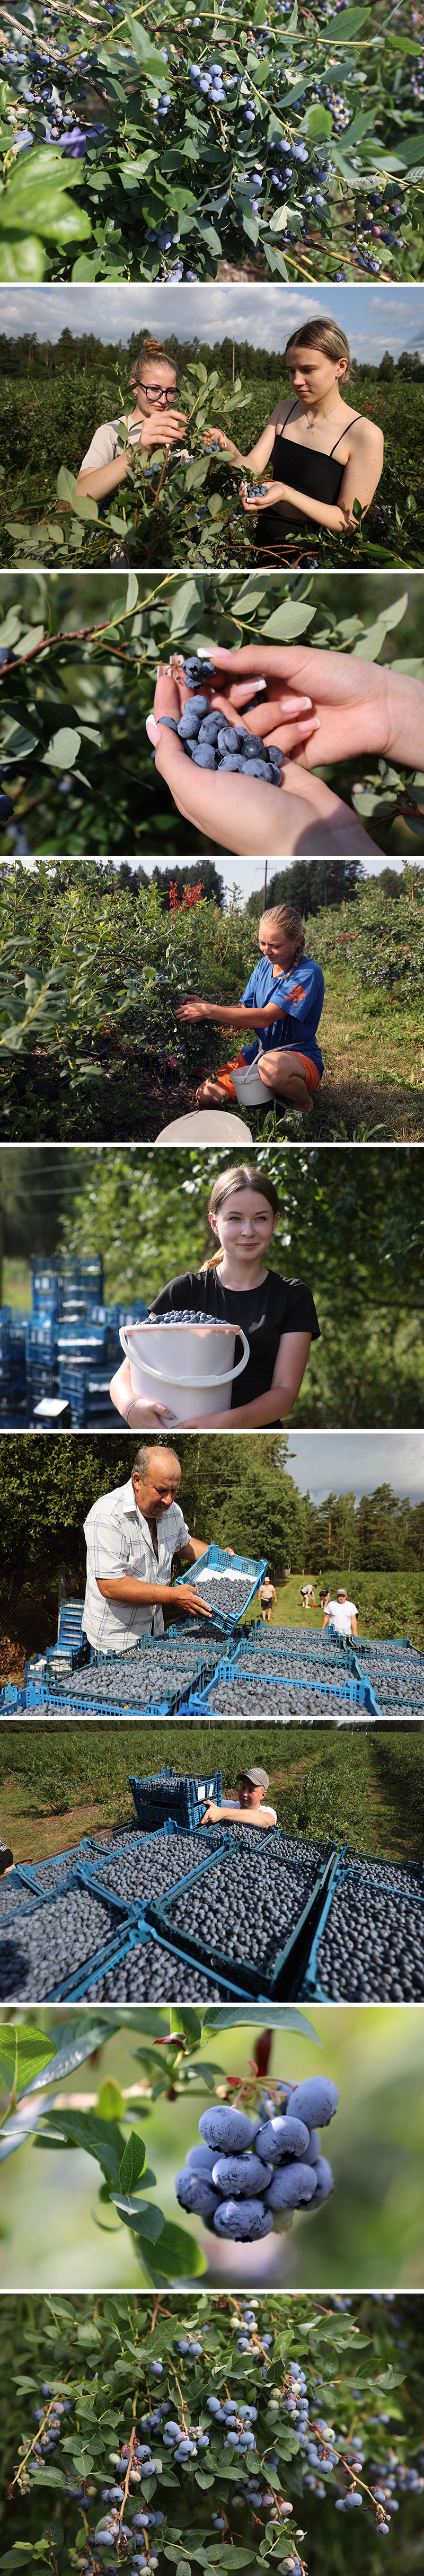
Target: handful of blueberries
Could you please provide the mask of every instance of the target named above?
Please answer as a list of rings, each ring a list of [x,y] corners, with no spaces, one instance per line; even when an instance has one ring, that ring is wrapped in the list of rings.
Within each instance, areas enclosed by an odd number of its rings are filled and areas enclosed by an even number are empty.
[[[326,2127],[337,2110],[339,2097],[337,2088],[330,2078],[312,2078],[286,2091],[284,2113],[253,2122],[237,2108],[218,2105],[205,2111],[198,2122],[202,2144],[189,2149],[184,2168],[176,2176],[176,2197],[187,2213],[201,2216],[208,2231],[222,2238],[246,2242],[266,2236],[274,2227],[276,2217],[283,2225],[292,2213],[313,2201],[316,2208],[333,2192],[334,2180],[331,2166],[322,2153],[316,2122]]]
[[[208,699],[198,688],[202,680],[216,681],[216,670],[211,662],[192,655],[183,662],[185,683],[194,693],[186,703],[178,723],[174,718],[163,717],[158,720],[179,736],[187,756],[203,769],[236,772],[261,779],[279,787],[281,770],[284,765],[284,755],[277,743],[269,746],[239,723],[231,724],[219,709],[211,712]]]

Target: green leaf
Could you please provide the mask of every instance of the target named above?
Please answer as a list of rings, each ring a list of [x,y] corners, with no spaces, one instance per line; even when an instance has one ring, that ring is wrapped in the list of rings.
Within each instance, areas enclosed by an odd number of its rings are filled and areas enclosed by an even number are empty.
[[[46,2127],[55,2134],[61,2134],[65,2141],[81,2147],[100,2163],[107,2179],[118,2185],[123,2142],[119,2129],[114,2123],[101,2120],[93,2113],[74,2112],[69,2105],[60,2112],[50,2111],[46,2114]]]
[[[29,756],[38,744],[38,736],[22,725],[11,720],[7,720],[3,729],[2,749],[7,752],[8,759],[19,762]]]
[[[203,608],[204,596],[203,584],[195,579],[188,579],[180,585],[172,594],[169,628],[170,639],[174,639],[176,635],[183,635],[184,631],[189,628],[197,617],[198,611]]]
[[[386,625],[384,615],[382,619],[378,620],[365,631],[353,648],[353,654],[375,662],[386,640]]]
[[[66,504],[74,505],[77,486],[77,479],[67,467],[61,466],[57,477],[56,486],[58,498]]]
[[[261,634],[282,642],[290,643],[303,633],[310,624],[314,614],[313,609],[288,598],[261,627]]]
[[[18,2026],[8,2025],[0,2028],[0,2075],[9,2094],[19,2097],[26,2092],[32,2079],[58,2055],[53,2043],[40,2031],[24,2025]]]
[[[81,745],[81,738],[80,733],[70,727],[62,727],[53,737],[46,752],[43,756],[43,765],[48,765],[63,770],[71,769],[78,757]]]
[[[418,164],[424,163],[424,128],[420,133],[408,136],[397,145],[397,149],[400,163],[407,168],[414,168]]]
[[[270,219],[269,229],[272,234],[277,234],[287,229],[287,208],[285,205],[276,210]]]
[[[97,2100],[97,2116],[105,2120],[118,2120],[125,2114],[125,2105],[120,2088],[114,2079],[110,2078],[104,2082],[99,2092]]]
[[[129,34],[136,58],[145,72],[146,78],[153,81],[155,85],[159,85],[159,77],[166,76],[168,66],[164,55],[159,51],[154,50],[150,38],[141,26],[139,18],[135,18],[130,10],[126,9],[123,17],[120,21],[121,32],[125,28]]]
[[[343,15],[342,24],[336,14],[327,23],[325,32],[327,43],[336,40],[337,44],[353,41],[360,32],[365,30],[365,23],[369,18],[369,10],[366,6],[349,8]],[[333,29],[333,39],[330,33]]]
[[[140,2234],[155,2244],[162,2231],[164,2222],[162,2212],[151,2203],[138,2201],[130,2195],[114,2191],[111,2196],[118,2215],[124,2224],[128,2225],[133,2233]]]
[[[155,2262],[155,2282],[161,2278],[175,2278],[180,2285],[185,2279],[204,2273],[207,2267],[205,2260],[195,2240],[177,2226],[165,2222],[161,2234]]]
[[[384,610],[384,621],[387,632],[395,627],[403,619],[408,607],[408,592],[406,591],[394,602]]]
[[[125,613],[127,614],[133,611],[136,607],[139,595],[139,586],[137,577],[135,572],[129,572],[125,605]]]
[[[43,279],[46,266],[46,255],[41,240],[34,234],[21,235],[10,232],[0,242],[0,283],[6,284],[24,281],[34,283]]]
[[[146,2155],[144,2140],[133,2130],[132,2130],[125,2146],[119,2170],[119,2180],[122,2192],[126,2194],[135,2189],[145,2167]]]
[[[332,117],[330,112],[319,106],[309,108],[304,120],[304,128],[312,140],[329,138],[332,132]]]
[[[55,2049],[50,2041],[50,2051],[47,2072],[39,2072],[28,2089],[32,2091],[43,2089],[54,2078],[58,2080],[73,2072],[92,2052],[102,2047],[120,2025],[120,2017],[109,2014],[107,2019],[90,2021],[90,2016],[88,2012],[84,2017],[84,2032],[82,2037],[79,2028],[77,2032],[71,2027],[69,2038],[64,2037],[60,2051]]]
[[[209,2007],[205,2011],[203,2021],[203,2029],[206,2036],[211,2030],[221,2030],[242,2024],[260,2024],[263,2028],[264,2016],[264,2007],[259,2004],[249,2005],[248,2010],[244,2007],[231,2008]],[[295,2030],[321,2048],[323,2043],[305,2014],[292,2005],[267,2006],[266,2015],[267,2027],[280,2030]],[[264,627],[263,633],[270,631]]]
[[[30,2464],[31,2484],[52,2487],[63,2490],[66,2484],[65,2478],[62,2472],[57,2468],[48,2464],[38,2467],[32,2460]]]

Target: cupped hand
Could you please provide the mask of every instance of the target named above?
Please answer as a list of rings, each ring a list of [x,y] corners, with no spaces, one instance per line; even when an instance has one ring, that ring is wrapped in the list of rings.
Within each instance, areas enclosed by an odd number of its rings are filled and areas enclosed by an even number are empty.
[[[181,739],[159,720],[168,714],[176,722],[188,693],[181,678],[161,670],[155,697],[155,716],[147,719],[148,736],[155,749],[155,765],[167,784],[180,814],[220,849],[242,856],[353,856],[376,855],[376,849],[356,816],[322,780],[313,776],[295,758],[286,762],[279,788],[242,773],[203,770],[186,756]],[[247,723],[249,731],[256,731],[259,713],[263,739],[282,741],[284,749],[301,744],[300,723],[278,729],[270,721],[270,709],[262,706]],[[232,716],[234,703],[214,691],[210,702],[228,717]]]
[[[270,479],[265,493],[253,495],[251,489],[246,482],[239,484],[239,495],[245,513],[256,514],[272,506],[276,506],[284,491],[284,487],[274,482]]]

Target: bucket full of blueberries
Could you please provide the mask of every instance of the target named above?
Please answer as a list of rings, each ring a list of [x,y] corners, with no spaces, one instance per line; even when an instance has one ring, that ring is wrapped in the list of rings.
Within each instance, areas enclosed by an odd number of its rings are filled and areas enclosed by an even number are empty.
[[[227,1389],[246,1366],[249,1356],[249,1344],[241,1328],[215,1319],[200,1311],[171,1309],[163,1315],[144,1318],[142,1322],[120,1329],[121,1348],[129,1361],[133,1396],[153,1400],[158,1393],[175,1422],[190,1421],[193,1414],[218,1412],[222,1402],[222,1388]],[[236,1334],[243,1343],[242,1357],[235,1363]]]

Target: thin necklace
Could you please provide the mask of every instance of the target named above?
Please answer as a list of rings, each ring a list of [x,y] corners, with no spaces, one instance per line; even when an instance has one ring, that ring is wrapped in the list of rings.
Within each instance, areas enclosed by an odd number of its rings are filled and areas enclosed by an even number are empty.
[[[321,415],[324,420],[333,416],[333,415],[339,406],[340,398],[339,396],[337,403],[333,406],[327,414]],[[310,420],[305,403],[305,412],[308,426],[313,430],[317,424],[313,415]]]

